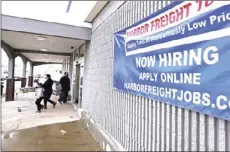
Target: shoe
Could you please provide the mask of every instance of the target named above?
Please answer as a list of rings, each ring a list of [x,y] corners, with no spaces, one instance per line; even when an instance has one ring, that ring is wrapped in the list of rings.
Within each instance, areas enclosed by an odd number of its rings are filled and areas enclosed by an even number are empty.
[[[63,102],[59,101],[60,104],[63,104],[61,103]]]
[[[45,109],[44,108],[44,106],[41,106],[41,110]]]
[[[54,102],[53,107],[54,109],[57,103],[55,102]]]
[[[41,113],[41,111],[36,111],[36,113]]]
[[[46,107],[44,107],[44,109],[49,109]]]

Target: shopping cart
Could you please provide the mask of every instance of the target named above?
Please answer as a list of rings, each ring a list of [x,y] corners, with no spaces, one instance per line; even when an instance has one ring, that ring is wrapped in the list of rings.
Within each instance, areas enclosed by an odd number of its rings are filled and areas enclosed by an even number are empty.
[[[61,92],[61,86],[58,81],[54,81],[53,85],[52,89],[53,87],[53,94],[59,96]]]

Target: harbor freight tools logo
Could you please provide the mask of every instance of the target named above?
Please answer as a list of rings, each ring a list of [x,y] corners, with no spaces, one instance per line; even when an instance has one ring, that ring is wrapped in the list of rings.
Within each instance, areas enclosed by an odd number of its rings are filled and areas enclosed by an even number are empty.
[[[198,1],[177,1],[167,6],[161,10],[151,15],[139,22],[121,31],[115,33],[114,40],[114,76],[113,87],[119,90],[160,101],[173,105],[193,110],[202,113],[225,119],[230,121],[230,68],[229,64],[230,52],[230,1]]]

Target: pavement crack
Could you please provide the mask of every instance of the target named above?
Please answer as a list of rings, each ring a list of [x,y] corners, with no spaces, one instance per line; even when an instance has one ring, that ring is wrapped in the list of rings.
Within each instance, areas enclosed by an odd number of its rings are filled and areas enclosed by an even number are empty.
[[[22,122],[22,118],[20,118],[18,123],[16,127],[17,128],[15,128],[11,130],[6,132],[2,131],[2,133],[9,134],[17,130]]]

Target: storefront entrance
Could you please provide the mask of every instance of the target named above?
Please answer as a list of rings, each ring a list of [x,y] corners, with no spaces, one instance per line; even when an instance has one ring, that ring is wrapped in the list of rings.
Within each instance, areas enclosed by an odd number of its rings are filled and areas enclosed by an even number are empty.
[[[77,104],[80,108],[82,104],[82,97],[83,85],[83,81],[84,67],[84,63],[78,63],[77,65],[76,63],[75,70],[75,75],[73,83],[73,98],[76,104]]]

